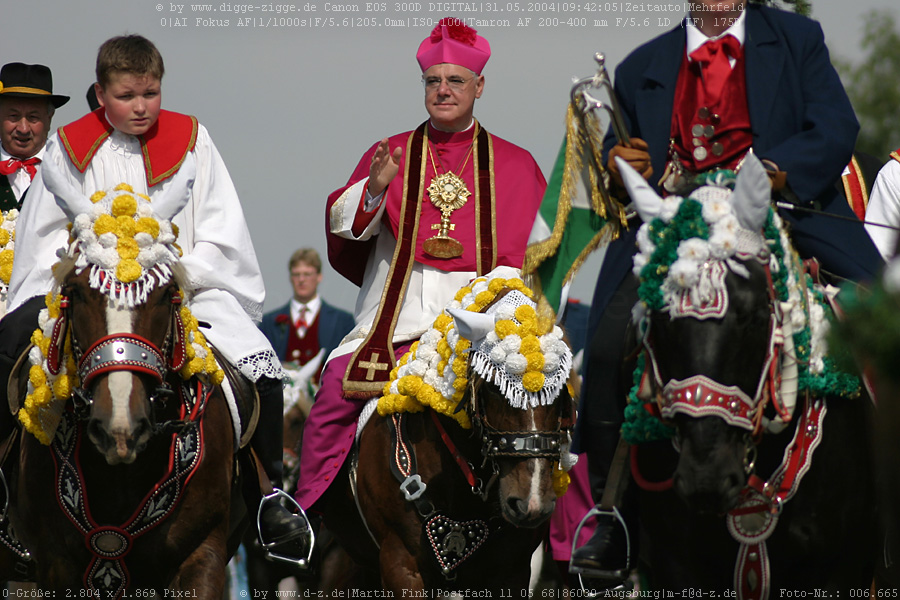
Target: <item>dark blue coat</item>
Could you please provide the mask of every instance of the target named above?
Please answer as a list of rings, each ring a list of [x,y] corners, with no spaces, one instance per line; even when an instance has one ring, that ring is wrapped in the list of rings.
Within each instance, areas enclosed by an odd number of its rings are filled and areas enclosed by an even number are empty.
[[[787,173],[787,182],[803,206],[818,206],[831,213],[854,218],[846,201],[839,196],[835,184],[852,155],[859,127],[852,106],[830,61],[820,24],[799,15],[748,3],[746,12],[744,49],[747,93],[754,152],[758,157],[771,160]],[[647,142],[654,172],[650,182],[655,188],[666,166],[677,78],[686,49],[685,23],[634,50],[615,70],[615,88],[630,134]],[[792,239],[802,258],[817,257],[825,271],[854,280],[875,278],[884,261],[861,225],[818,215],[802,215],[781,210],[781,217],[790,224]],[[592,300],[587,339],[605,334],[597,328],[614,295],[632,266],[638,223],[633,220],[630,229],[608,247]],[[582,411],[575,444],[585,449],[584,428],[601,437],[599,422],[621,420],[621,409],[614,406],[623,399],[602,400],[596,387],[615,386],[618,376],[618,364],[598,365],[586,354]],[[615,136],[609,131],[604,142],[606,154],[615,143]],[[614,318],[628,318],[627,312],[615,307],[623,316]]]
[[[339,345],[344,336],[352,330],[355,324],[352,314],[322,301],[318,317],[319,321],[318,335],[320,347],[325,349],[325,359]],[[285,361],[290,325],[290,303],[264,315],[260,327],[264,335],[268,338],[280,360]],[[289,320],[285,323],[276,323],[276,318],[280,315],[286,315]]]
[[[850,160],[859,128],[852,106],[831,63],[819,23],[795,14],[750,3],[746,8],[746,33],[744,47],[746,66],[746,84],[754,151],[758,157],[773,160],[787,175],[788,184],[804,206],[817,205],[832,213],[853,217],[848,205],[838,194],[834,184]],[[677,77],[687,42],[683,24],[633,51],[615,70],[615,89],[631,134],[648,142],[654,174],[650,181],[655,187],[666,166]],[[857,280],[874,278],[883,263],[874,245],[861,225],[825,217],[780,211],[783,218],[791,224],[793,242],[802,257],[818,257],[824,269],[839,276]],[[632,262],[635,227],[609,248],[591,307],[594,312],[602,311]],[[607,153],[616,140],[609,132],[604,142]]]

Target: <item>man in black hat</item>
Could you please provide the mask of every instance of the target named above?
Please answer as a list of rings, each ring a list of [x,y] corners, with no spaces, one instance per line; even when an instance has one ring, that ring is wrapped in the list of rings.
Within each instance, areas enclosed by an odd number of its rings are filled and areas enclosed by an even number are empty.
[[[54,111],[69,100],[69,96],[55,95],[52,91],[52,75],[50,69],[43,65],[29,65],[21,63],[9,63],[0,68],[0,210],[5,211],[13,208],[20,209],[26,192],[38,169]]]

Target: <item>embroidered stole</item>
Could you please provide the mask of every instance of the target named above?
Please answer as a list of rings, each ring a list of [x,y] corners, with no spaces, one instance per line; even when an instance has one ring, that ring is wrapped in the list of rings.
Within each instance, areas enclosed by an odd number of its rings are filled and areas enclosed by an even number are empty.
[[[416,129],[407,142],[401,210],[401,218],[398,225],[396,246],[380,303],[372,328],[364,342],[354,353],[342,379],[344,397],[362,399],[381,396],[385,383],[389,380],[391,371],[396,365],[393,342],[393,335],[415,259],[415,252],[424,193],[427,168],[428,137],[427,121]],[[476,237],[476,271],[481,275],[495,268],[497,259],[494,163],[492,140],[486,131],[479,127],[478,137],[473,141],[473,162],[477,167],[474,196]]]

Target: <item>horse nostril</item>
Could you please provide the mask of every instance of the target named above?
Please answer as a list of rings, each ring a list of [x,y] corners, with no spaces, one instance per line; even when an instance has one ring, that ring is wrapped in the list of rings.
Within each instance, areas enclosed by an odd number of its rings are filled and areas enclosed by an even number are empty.
[[[523,516],[527,514],[527,503],[525,500],[512,496],[507,500],[511,513],[519,516]]]
[[[87,424],[86,428],[89,438],[93,440],[97,445],[105,447],[108,442],[108,437],[101,424],[98,419],[90,419]]]

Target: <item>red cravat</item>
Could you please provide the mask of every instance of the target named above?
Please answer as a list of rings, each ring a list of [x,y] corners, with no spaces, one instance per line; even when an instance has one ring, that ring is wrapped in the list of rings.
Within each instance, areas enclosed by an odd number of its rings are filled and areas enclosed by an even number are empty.
[[[706,42],[690,54],[691,59],[700,64],[703,84],[703,104],[708,107],[715,106],[721,95],[726,80],[731,72],[729,58],[740,59],[742,52],[741,44],[732,34]]]
[[[299,337],[303,338],[309,325],[306,320],[306,315],[309,310],[306,305],[300,307],[298,319],[295,324],[295,328],[297,332]]]
[[[0,163],[0,175],[7,176],[13,174],[20,169],[25,169],[32,180],[36,174],[36,165],[40,163],[41,159],[33,157],[23,161],[16,158],[11,158],[7,161],[3,163]]]

